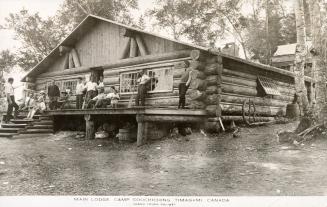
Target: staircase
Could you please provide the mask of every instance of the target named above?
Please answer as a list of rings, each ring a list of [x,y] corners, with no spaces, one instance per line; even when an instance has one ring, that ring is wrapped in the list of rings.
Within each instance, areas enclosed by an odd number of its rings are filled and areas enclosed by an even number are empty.
[[[35,115],[33,120],[31,120],[23,119],[27,116],[22,115],[17,117],[19,118],[10,120],[10,123],[7,124],[3,123],[1,124],[0,133],[0,137],[11,138],[23,138],[27,136],[37,135],[42,134],[52,134],[54,133],[53,126],[53,121],[51,116],[45,115]]]

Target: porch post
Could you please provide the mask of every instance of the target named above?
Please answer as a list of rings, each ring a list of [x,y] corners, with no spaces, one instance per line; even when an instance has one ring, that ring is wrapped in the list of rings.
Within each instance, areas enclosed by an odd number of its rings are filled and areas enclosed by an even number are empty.
[[[148,122],[145,120],[144,115],[136,115],[136,119],[138,124],[137,135],[137,146],[140,146],[146,143],[147,142],[148,126]]]
[[[85,137],[88,139],[94,139],[95,135],[94,122],[92,119],[91,115],[89,114],[85,115],[84,114],[84,118],[86,123],[86,133]]]

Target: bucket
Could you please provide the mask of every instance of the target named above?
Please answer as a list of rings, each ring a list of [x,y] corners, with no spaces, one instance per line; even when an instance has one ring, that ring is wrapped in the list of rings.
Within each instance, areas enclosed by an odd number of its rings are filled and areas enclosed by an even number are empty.
[[[288,104],[286,110],[286,117],[290,118],[291,119],[298,118],[300,116],[300,112],[299,105],[297,104]]]
[[[135,140],[136,138],[136,132],[130,129],[119,129],[119,134],[118,132],[117,136],[120,142],[121,141],[125,141],[130,142]]]

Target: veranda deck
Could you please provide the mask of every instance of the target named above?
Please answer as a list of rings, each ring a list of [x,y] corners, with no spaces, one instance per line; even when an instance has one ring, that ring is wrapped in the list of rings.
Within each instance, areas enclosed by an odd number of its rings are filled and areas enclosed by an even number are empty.
[[[139,146],[145,143],[147,139],[148,129],[148,123],[155,122],[159,122],[194,123],[204,123],[207,117],[207,112],[203,109],[191,109],[163,108],[133,107],[131,108],[111,108],[89,109],[71,109],[49,110],[45,112],[47,115],[56,116],[84,116],[86,127],[86,137],[90,139],[94,138],[95,129],[94,128],[94,122],[93,118],[99,115],[111,116],[128,115],[135,116],[137,123],[138,127],[137,132],[137,145]]]

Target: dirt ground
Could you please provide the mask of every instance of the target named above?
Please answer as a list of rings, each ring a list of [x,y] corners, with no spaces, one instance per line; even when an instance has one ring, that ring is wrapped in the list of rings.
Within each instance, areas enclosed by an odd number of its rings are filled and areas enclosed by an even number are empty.
[[[113,140],[91,140],[77,139],[63,132],[52,136],[27,137],[23,139],[0,139],[0,195],[160,195],[164,196],[173,195],[273,195],[327,195],[327,139],[323,138],[298,146],[276,143],[276,133],[285,129],[292,130],[298,123],[292,123],[284,125],[276,125],[267,127],[243,128],[240,138],[234,138],[229,134],[215,136],[196,133],[186,137],[172,138],[155,141],[141,147],[136,147],[135,144],[120,143]]]

